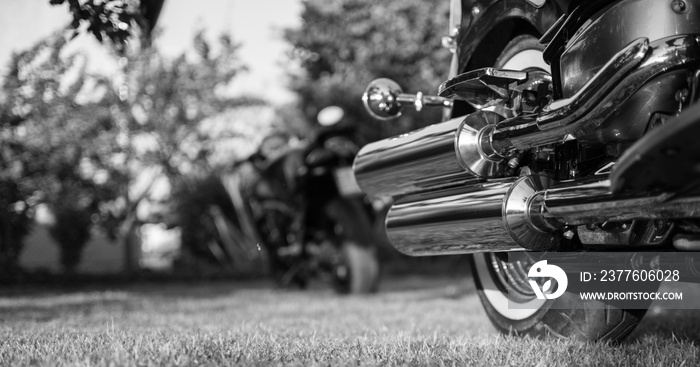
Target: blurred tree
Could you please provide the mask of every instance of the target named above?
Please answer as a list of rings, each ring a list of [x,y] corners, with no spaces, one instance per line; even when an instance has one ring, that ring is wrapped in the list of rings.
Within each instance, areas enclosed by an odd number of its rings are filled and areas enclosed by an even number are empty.
[[[294,76],[291,87],[299,96],[300,108],[308,121],[314,121],[319,110],[329,105],[340,105],[345,111],[347,120],[355,124],[363,141],[367,142],[439,121],[441,113],[440,109],[426,109],[420,113],[411,112],[407,107],[403,117],[396,122],[382,123],[372,120],[362,107],[361,96],[370,81],[378,77],[394,78],[407,92],[435,93],[439,84],[446,78],[450,59],[450,53],[441,47],[441,37],[446,33],[449,1],[397,0],[379,2],[368,0],[305,0],[303,4],[301,28],[286,31],[285,38],[292,45],[291,58],[299,62],[303,71]]]
[[[0,218],[0,280],[13,277],[19,272],[18,264],[19,256],[21,252],[23,243],[23,238],[28,234],[31,223],[31,218],[29,212],[29,206],[25,203],[27,199],[19,189],[13,178],[3,177],[0,181]]]
[[[19,83],[7,77],[0,91],[0,111],[0,160],[0,279],[11,277],[18,273],[18,260],[22,249],[23,239],[28,233],[31,225],[31,215],[29,202],[31,192],[17,184],[17,180],[21,177],[23,169],[22,163],[16,157],[21,156],[22,146],[14,133],[14,129],[22,120],[7,101],[6,93]],[[9,66],[13,67],[7,75],[17,74],[17,61],[20,55],[13,55]]]
[[[164,0],[49,0],[50,5],[60,5],[67,4],[73,19],[70,26],[73,30],[73,38],[79,34],[79,29],[85,24],[86,31],[91,33],[100,43],[107,38],[118,52],[125,52],[128,41],[135,29],[145,30],[146,40],[157,22]]]
[[[200,121],[234,107],[246,105],[263,104],[261,100],[226,96],[226,88],[238,74],[246,70],[236,55],[240,46],[232,41],[229,36],[223,35],[218,40],[218,53],[211,52],[212,47],[201,31],[194,36],[192,54],[183,54],[173,60],[167,60],[154,48],[150,48],[133,57],[126,71],[128,97],[126,114],[129,118],[129,128],[132,138],[140,142],[140,146],[135,147],[140,164],[160,166],[169,178],[176,179],[184,174],[204,173],[210,169],[207,158],[210,153],[203,133],[197,128]]]
[[[52,210],[55,217],[54,224],[49,228],[49,232],[59,245],[61,250],[60,257],[61,264],[67,273],[73,273],[80,262],[83,249],[90,239],[91,235],[92,215],[93,208],[84,207],[85,204],[94,204],[94,202],[90,203],[81,203],[82,198],[76,197],[81,193],[68,189],[63,195],[52,203]]]
[[[194,38],[193,53],[169,61],[151,47],[120,57],[121,73],[110,78],[88,74],[82,54],[62,55],[67,39],[59,34],[41,42],[27,51],[14,56],[2,86],[0,137],[0,189],[4,194],[0,202],[7,211],[0,211],[0,261],[16,263],[22,236],[28,231],[32,209],[40,202],[47,203],[56,217],[51,233],[62,247],[62,261],[67,271],[72,271],[79,261],[80,252],[89,239],[91,225],[98,224],[113,237],[119,237],[127,249],[140,220],[136,215],[137,207],[149,193],[157,173],[143,179],[143,171],[162,173],[174,186],[185,177],[206,175],[211,168],[207,159],[211,153],[206,134],[198,129],[198,122],[234,106],[262,104],[259,100],[226,97],[226,87],[244,67],[237,59],[238,46],[225,36],[220,37],[216,54],[200,32]]]
[[[124,71],[125,79],[122,88],[122,110],[126,129],[130,138],[128,159],[131,167],[139,169],[133,175],[147,167],[156,168],[167,178],[171,188],[171,213],[164,218],[154,218],[154,220],[163,220],[170,225],[189,225],[190,217],[174,210],[190,200],[189,182],[209,175],[226,164],[221,162],[213,163],[212,156],[218,154],[211,138],[218,139],[223,137],[212,137],[210,132],[203,129],[200,123],[208,119],[243,106],[265,105],[263,101],[254,98],[234,97],[227,93],[228,87],[239,73],[246,70],[238,58],[239,45],[234,43],[228,35],[221,35],[215,45],[207,41],[202,31],[194,35],[192,50],[172,60],[164,58],[152,47],[130,57]],[[128,210],[124,222],[128,226],[137,226],[136,207],[144,195],[126,195]],[[187,227],[203,232],[209,230],[204,226]],[[228,131],[226,136],[230,138],[237,133]],[[237,157],[231,155],[229,163],[233,163]],[[206,191],[204,195],[217,195],[211,191]],[[186,246],[194,242],[183,241]]]
[[[115,165],[113,159],[116,130],[111,106],[117,101],[116,95],[105,78],[86,74],[85,59],[77,54],[66,58],[59,56],[66,43],[62,35],[54,35],[24,52],[15,55],[3,83],[2,124],[0,128],[0,144],[5,147],[0,156],[0,172],[7,189],[13,191],[17,198],[14,205],[4,206],[12,209],[9,216],[16,217],[21,214],[25,217],[18,229],[13,229],[15,237],[27,233],[32,209],[40,202],[48,203],[57,218],[51,232],[61,247],[63,264],[71,272],[79,260],[79,251],[89,240],[90,228],[93,223],[101,223],[109,228],[107,218],[111,216],[117,193],[125,181],[119,165]],[[10,222],[11,218],[0,218],[5,222]],[[3,237],[13,235],[3,233]]]

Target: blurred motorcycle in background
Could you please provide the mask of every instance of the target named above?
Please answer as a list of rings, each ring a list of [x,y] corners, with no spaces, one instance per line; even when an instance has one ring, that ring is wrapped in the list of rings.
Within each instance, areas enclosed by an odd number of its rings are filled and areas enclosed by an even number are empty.
[[[408,255],[474,254],[472,268],[480,299],[492,323],[504,333],[619,340],[630,333],[647,310],[604,307],[569,309],[552,305],[575,301],[568,293],[555,300],[540,301],[529,286],[527,270],[532,264],[509,262],[505,251],[648,251],[700,251],[700,145],[696,144],[700,131],[700,0],[452,0],[449,31],[442,44],[453,53],[449,79],[439,86],[437,95],[405,94],[394,81],[379,78],[370,84],[362,98],[371,116],[381,120],[397,118],[404,106],[444,108],[443,122],[362,147],[353,165],[356,178],[365,193],[391,197],[395,200],[386,218],[387,235],[396,249]],[[511,301],[534,306],[526,309],[508,308],[509,280],[517,284],[510,289]]]
[[[296,285],[304,289],[313,277],[331,283],[339,293],[367,293],[376,291],[379,283],[379,263],[372,225],[374,214],[371,206],[355,181],[351,166],[359,147],[352,140],[353,129],[339,125],[344,112],[338,107],[328,107],[319,113],[319,122],[322,126],[309,143],[302,147],[290,147],[288,134],[278,132],[263,139],[259,151],[237,164],[239,170],[248,167],[248,174],[256,177],[247,183],[240,180],[241,175],[236,175],[226,183],[227,190],[232,198],[245,241],[265,248],[271,273],[282,286]]]

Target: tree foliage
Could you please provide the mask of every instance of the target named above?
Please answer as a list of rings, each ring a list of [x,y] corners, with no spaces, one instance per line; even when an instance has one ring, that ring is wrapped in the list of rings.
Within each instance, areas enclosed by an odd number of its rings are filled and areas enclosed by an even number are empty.
[[[14,56],[2,86],[3,101],[0,105],[0,192],[4,193],[0,202],[7,211],[0,211],[0,261],[16,264],[22,237],[28,232],[33,207],[40,203],[46,203],[56,218],[50,232],[62,248],[61,260],[66,270],[71,272],[78,265],[81,252],[96,225],[106,230],[107,234],[124,239],[137,227],[136,208],[151,187],[134,188],[144,170],[162,172],[174,186],[187,175],[203,175],[211,169],[208,162],[210,151],[206,136],[198,128],[198,122],[234,106],[256,104],[261,101],[225,97],[222,91],[244,67],[237,59],[238,45],[223,35],[219,40],[217,53],[212,52],[210,43],[199,33],[194,38],[193,53],[169,60],[152,47],[120,57],[121,72],[108,77],[87,73],[84,54],[65,54],[66,37],[57,34]]]
[[[125,182],[121,168],[113,161],[117,131],[112,106],[118,100],[106,78],[86,74],[84,59],[77,55],[60,57],[67,42],[61,35],[54,35],[26,51],[14,56],[9,73],[2,84],[4,97],[0,144],[5,147],[0,158],[2,171],[15,186],[18,200],[14,207],[24,207],[28,220],[32,207],[41,202],[46,203],[56,215],[56,226],[51,232],[64,250],[70,248],[77,254],[90,238],[90,226],[112,215],[110,208],[120,188]],[[72,270],[80,258],[70,254],[63,263],[68,271]],[[63,236],[64,232],[75,232],[81,235]]]
[[[212,46],[199,31],[194,37],[192,54],[183,54],[173,60],[166,59],[154,48],[148,49],[133,59],[127,72],[129,94],[126,112],[130,118],[129,127],[134,138],[143,142],[142,147],[136,147],[138,160],[143,164],[160,166],[168,177],[175,179],[182,175],[201,173],[210,169],[207,158],[211,152],[205,143],[207,138],[198,128],[199,122],[233,107],[263,103],[258,100],[227,97],[224,91],[237,75],[245,70],[237,55],[239,45],[233,42],[229,36],[223,35],[218,39],[218,52],[212,52]]]
[[[413,114],[408,107],[399,122],[383,123],[372,121],[362,106],[361,96],[369,81],[379,77],[393,78],[408,92],[435,93],[438,85],[446,78],[449,65],[450,53],[441,47],[441,38],[447,31],[448,1],[396,0],[378,2],[367,0],[308,0],[303,3],[302,24],[300,28],[286,31],[285,38],[293,46],[291,57],[300,63],[304,72],[296,76],[291,86],[299,96],[301,108],[309,121],[313,121],[317,112],[328,105],[338,105],[345,109],[347,118],[358,126],[361,135],[366,141],[405,131],[439,121],[441,111],[435,109]]]
[[[70,25],[73,30],[73,36],[79,35],[79,28],[85,24],[86,31],[90,33],[100,42],[106,39],[110,40],[118,51],[123,52],[127,43],[128,38],[132,36],[136,24],[144,25],[144,18],[138,7],[139,1],[132,0],[49,0],[51,5],[60,5],[67,4],[69,11],[73,18]]]
[[[192,52],[170,60],[163,57],[154,49],[148,50],[133,61],[129,68],[129,113],[131,117],[130,127],[133,140],[144,142],[139,146],[133,146],[134,159],[139,167],[159,167],[161,172],[167,177],[172,188],[172,200],[170,204],[170,218],[164,219],[171,225],[179,225],[182,230],[182,244],[191,254],[207,257],[208,246],[216,231],[210,219],[206,208],[217,203],[221,207],[230,204],[230,200],[212,174],[227,164],[212,158],[219,155],[214,140],[225,138],[221,136],[214,137],[202,128],[202,122],[208,119],[226,121],[216,118],[239,107],[265,104],[262,100],[227,96],[225,90],[245,68],[238,58],[239,45],[232,41],[230,37],[223,35],[218,38],[218,44],[212,46],[200,31],[194,36]],[[238,157],[231,156],[229,165]]]

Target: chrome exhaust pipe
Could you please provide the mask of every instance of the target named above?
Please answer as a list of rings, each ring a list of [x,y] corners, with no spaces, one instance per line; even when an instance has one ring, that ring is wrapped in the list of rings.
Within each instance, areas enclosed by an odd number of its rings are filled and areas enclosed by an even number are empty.
[[[595,223],[651,219],[675,219],[696,218],[700,217],[700,195],[686,196],[664,193],[654,196],[617,195],[612,193],[610,180],[601,180],[587,183],[573,183],[568,186],[550,189],[538,194],[543,198],[530,210],[542,213],[543,221],[556,221],[562,224],[571,225],[582,225]]]
[[[364,192],[370,195],[383,196],[397,196],[405,193],[421,191],[427,188],[439,189],[442,185],[457,184],[468,184],[475,177],[464,171],[459,164],[455,153],[454,146],[455,137],[463,118],[457,118],[442,123],[429,126],[425,128],[392,138],[381,140],[364,146],[355,158],[353,170],[358,183]]]
[[[522,250],[526,248],[534,250],[545,250],[556,246],[560,240],[560,234],[547,222],[535,220],[539,228],[532,225],[529,216],[530,204],[550,183],[545,176],[527,176],[518,179],[514,178],[495,180],[472,186],[455,188],[407,196],[399,200],[391,207],[386,220],[386,230],[388,237],[395,248],[406,255],[415,256]]]
[[[372,143],[362,148],[354,162],[355,176],[361,188],[370,195],[391,196],[397,200],[388,213],[386,223],[388,237],[399,251],[412,256],[522,250],[548,250],[560,243],[562,227],[604,222],[614,220],[700,218],[700,197],[674,198],[664,195],[653,197],[625,197],[611,194],[609,181],[563,183],[553,187],[547,179],[537,176],[502,178],[510,173],[504,159],[518,150],[568,140],[595,128],[612,115],[618,106],[653,78],[663,73],[680,68],[687,68],[700,62],[700,37],[681,35],[660,40],[651,44],[645,39],[637,40],[617,55],[587,84],[574,96],[565,100],[551,102],[541,114],[521,116],[506,120],[496,113],[483,110],[462,118],[454,119],[406,134]]]
[[[405,197],[394,204],[388,213],[386,220],[386,233],[393,246],[399,251],[410,256],[418,256],[444,254],[459,254],[488,251],[503,251],[522,250],[521,246],[513,242],[503,225],[503,203],[506,195],[515,180],[510,179],[502,181]]]
[[[700,62],[700,37],[681,35],[658,40],[651,44],[647,39],[638,39],[614,57],[575,95],[569,98],[552,102],[539,114],[520,116],[506,120],[496,113],[482,110],[462,118],[457,118],[405,134],[371,143],[362,148],[355,159],[354,172],[359,185],[367,194],[397,197],[412,193],[480,182],[488,178],[498,178],[506,176],[509,167],[506,161],[515,151],[560,142],[580,136],[597,127],[611,116],[619,106],[650,80],[666,72],[696,65]],[[447,97],[451,95],[449,87],[441,91],[441,96]]]
[[[565,227],[613,221],[696,218],[700,217],[700,196],[671,197],[668,193],[650,197],[612,195],[609,180],[564,183],[551,188],[546,188],[552,183],[543,176],[525,176],[517,179],[492,180],[475,186],[449,189],[407,196],[397,201],[391,208],[387,216],[386,224],[387,234],[394,247],[406,255],[418,256],[477,253],[484,252],[525,250],[545,251],[553,248],[562,240],[561,229]]]
[[[369,195],[398,197],[406,194],[438,189],[450,186],[476,184],[483,180],[479,177],[498,177],[504,175],[505,165],[481,157],[476,149],[478,145],[474,143],[480,129],[503,120],[501,116],[493,112],[481,111],[467,116],[453,119],[405,134],[371,143],[363,147],[355,158],[353,170],[359,186]],[[463,157],[470,157],[469,162]]]

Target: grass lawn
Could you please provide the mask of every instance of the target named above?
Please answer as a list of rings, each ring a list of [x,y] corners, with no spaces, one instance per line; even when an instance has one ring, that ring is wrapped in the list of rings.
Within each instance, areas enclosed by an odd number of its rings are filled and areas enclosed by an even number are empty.
[[[549,339],[539,340],[499,335],[490,325],[469,280],[442,278],[406,278],[398,280],[385,280],[382,292],[371,296],[339,296],[321,287],[305,291],[278,290],[266,282],[187,284],[146,284],[120,287],[112,290],[90,289],[75,291],[38,289],[6,292],[0,298],[0,365],[223,365],[240,364],[287,365],[446,365],[529,366],[611,365],[618,366],[694,366],[700,364],[700,313],[693,311],[667,311],[649,314],[631,338],[621,345]]]

